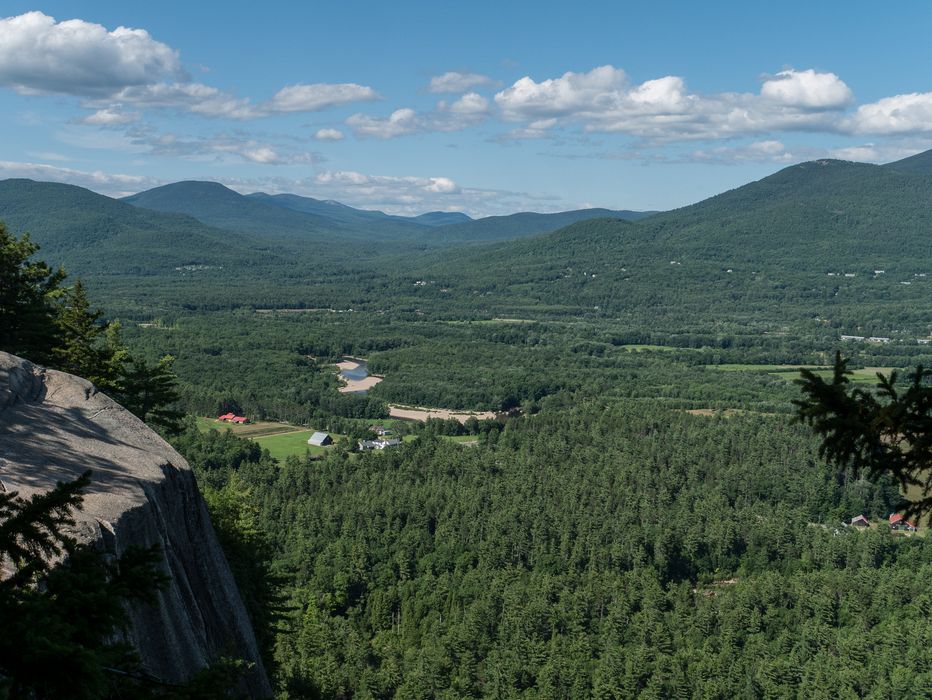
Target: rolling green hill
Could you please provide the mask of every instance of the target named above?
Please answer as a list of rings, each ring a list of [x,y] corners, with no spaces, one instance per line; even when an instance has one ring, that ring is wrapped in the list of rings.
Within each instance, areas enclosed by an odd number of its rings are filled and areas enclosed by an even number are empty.
[[[241,269],[276,262],[277,256],[262,241],[208,226],[189,216],[140,210],[129,204],[71,185],[19,179],[0,180],[0,219],[17,235],[26,232],[42,247],[42,258],[56,265],[62,264],[76,273],[106,276],[123,274],[142,275],[174,275],[182,271],[175,268],[194,267],[204,268],[233,267]]]
[[[932,173],[932,149],[885,165],[885,168],[904,172],[921,173]]]
[[[464,223],[445,226],[437,231],[437,236],[447,243],[486,242],[514,239],[551,232],[581,221],[607,217],[612,217],[633,221],[653,216],[655,212],[616,211],[594,208],[547,214],[528,212],[522,212],[504,216],[492,216]]]
[[[846,334],[871,327],[870,335],[885,335],[908,328],[911,334],[927,334],[932,261],[932,176],[900,172],[879,166],[833,161],[818,161],[793,166],[761,180],[684,208],[632,223],[615,218],[582,221],[550,234],[458,250],[456,259],[433,253],[413,262],[412,274],[448,291],[437,299],[451,310],[461,303],[497,316],[527,318],[586,315],[664,328],[668,333],[689,328],[757,329],[753,332],[775,332],[789,324],[830,324]]]
[[[431,211],[418,217],[389,216],[383,212],[357,209],[335,202],[288,194],[271,195],[263,193],[241,195],[218,183],[187,181],[163,186],[127,197],[124,201],[139,207],[160,211],[186,213],[210,225],[249,233],[332,243],[347,240],[375,243],[391,243],[421,247],[447,246],[462,243],[504,240],[549,232],[579,221],[606,216],[635,220],[650,216],[652,212],[613,211],[604,209],[588,209],[548,214],[526,212],[472,220],[464,214]]]
[[[466,223],[473,220],[473,219],[463,212],[455,212],[436,211],[429,212],[413,217],[412,220],[429,226],[443,226]]]
[[[181,213],[192,216],[209,225],[259,236],[286,238],[299,238],[307,242],[334,243],[346,238],[357,238],[356,231],[351,230],[342,223],[315,214],[272,205],[260,200],[242,195],[216,182],[184,181],[155,188],[127,197],[121,200],[133,206],[155,211]]]
[[[472,220],[468,215],[460,212],[430,212],[414,217],[395,216],[376,210],[357,209],[333,200],[322,200],[291,194],[277,194],[273,195],[259,192],[246,195],[252,199],[288,209],[317,215],[348,226],[369,226],[379,224],[381,230],[395,230],[410,233],[423,233],[423,227],[445,226],[451,224],[468,222]]]
[[[553,265],[562,267],[609,266],[627,261],[700,262],[721,265],[757,265],[824,272],[867,272],[896,267],[917,271],[932,254],[932,177],[916,173],[905,173],[878,166],[829,160],[805,163],[787,168],[774,175],[692,205],[632,223],[615,217],[575,223],[552,233],[466,253],[457,265],[470,261],[486,275],[498,267]]]

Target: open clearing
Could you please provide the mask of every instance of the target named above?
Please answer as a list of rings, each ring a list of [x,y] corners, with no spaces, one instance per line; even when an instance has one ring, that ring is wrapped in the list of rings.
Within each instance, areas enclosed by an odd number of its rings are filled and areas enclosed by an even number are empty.
[[[778,364],[753,364],[727,363],[725,364],[705,365],[706,369],[729,372],[742,371],[757,371],[774,373],[793,372],[801,369],[822,370],[830,370],[831,368],[826,366],[812,365]]]
[[[413,407],[389,404],[390,417],[425,422],[430,418],[447,420],[454,419],[462,423],[473,417],[479,420],[495,419],[496,413],[490,411],[484,412],[466,412],[443,409],[419,407]]]
[[[766,373],[786,379],[790,381],[799,378],[799,370],[804,369],[812,370],[818,376],[827,379],[832,376],[832,368],[827,366],[812,365],[774,364],[735,364],[704,365],[706,369],[725,372],[759,372]],[[854,383],[876,383],[878,371],[887,375],[894,369],[889,367],[867,367],[851,370],[850,381]]]
[[[383,377],[371,374],[361,379],[354,379],[345,377],[341,372],[348,371],[354,371],[362,366],[362,361],[347,358],[335,365],[339,369],[338,379],[342,384],[338,390],[342,393],[353,393],[367,391],[382,381]]]
[[[272,457],[278,460],[282,460],[293,455],[301,457],[308,452],[314,456],[321,456],[332,450],[334,446],[321,447],[308,445],[307,441],[315,431],[304,429],[283,434],[269,435],[253,439],[262,447],[268,450]],[[329,433],[336,444],[346,436]]]
[[[198,427],[201,431],[212,430],[230,430],[238,437],[253,438],[277,434],[293,432],[300,429],[295,426],[285,423],[262,421],[240,425],[205,417],[196,417]]]
[[[631,352],[653,351],[666,352],[671,352],[690,349],[688,348],[680,348],[671,346],[667,346],[646,344],[627,344],[619,346],[622,349]]]

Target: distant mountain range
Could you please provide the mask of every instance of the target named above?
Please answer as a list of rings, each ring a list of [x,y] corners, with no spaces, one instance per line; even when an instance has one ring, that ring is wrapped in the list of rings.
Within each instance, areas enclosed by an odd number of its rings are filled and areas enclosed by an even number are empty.
[[[279,255],[270,249],[268,242],[212,227],[190,216],[144,210],[73,185],[18,179],[0,180],[0,218],[14,234],[29,233],[33,241],[41,245],[40,257],[53,264],[65,264],[69,270],[83,274],[111,275],[116,273],[145,275],[160,274],[179,266],[190,265],[222,266],[227,265],[249,266],[277,261]]]
[[[932,273],[932,152],[882,166],[834,160],[818,160],[791,166],[763,179],[682,208],[632,222],[615,217],[578,222],[543,236],[508,241],[460,252],[453,271],[444,256],[436,254],[414,262],[417,275],[469,278],[477,288],[508,279],[515,285],[532,282],[542,290],[568,271],[588,271],[604,278],[623,280],[633,268],[643,270],[645,265],[691,265],[703,275],[711,269],[784,269],[794,273],[806,270],[824,275],[830,272],[866,272],[893,267]]]
[[[291,194],[283,194],[271,195],[259,192],[247,196],[253,199],[296,211],[318,215],[334,221],[352,225],[391,221],[402,223],[412,223],[431,227],[472,221],[471,217],[462,212],[430,212],[414,217],[393,216],[380,211],[357,209],[333,200],[322,200]]]
[[[450,262],[447,250],[456,245],[456,270],[483,277],[571,267],[623,265],[626,260],[687,258],[727,266],[768,264],[777,261],[801,270],[854,265],[882,267],[893,264],[932,261],[932,151],[883,166],[832,160],[806,162],[690,206],[662,213],[590,209],[549,214],[521,213],[473,220],[461,213],[433,212],[416,217],[403,217],[290,194],[241,194],[213,182],[178,182],[117,200],[75,186],[18,179],[0,181],[0,217],[15,234],[28,231],[43,248],[42,257],[81,274],[157,274],[187,265],[230,266],[271,278],[286,273],[298,281],[309,265],[342,264],[355,268],[362,260],[391,255],[393,269],[423,270]]]
[[[186,181],[166,185],[133,195],[122,200],[138,207],[164,212],[185,213],[213,226],[259,235],[268,234],[303,237],[310,232],[329,231],[336,242],[342,236],[378,242],[390,241],[416,243],[428,246],[518,238],[552,231],[577,221],[607,216],[635,220],[648,216],[654,212],[614,211],[603,209],[588,209],[551,214],[523,213],[474,220],[460,212],[431,212],[414,217],[395,216],[379,211],[357,209],[334,201],[326,201],[290,194],[271,195],[263,193],[241,195],[215,182]]]

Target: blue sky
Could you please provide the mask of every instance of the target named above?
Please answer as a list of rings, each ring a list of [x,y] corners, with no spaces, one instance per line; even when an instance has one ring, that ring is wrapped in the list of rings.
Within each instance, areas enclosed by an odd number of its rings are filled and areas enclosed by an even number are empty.
[[[760,3],[628,2],[596,3],[375,3],[195,2],[95,2],[4,3],[0,15],[0,120],[3,130],[0,176],[67,181],[115,196],[182,179],[214,179],[242,191],[294,192],[404,214],[439,209],[486,215],[522,210],[552,211],[587,206],[666,210],[760,178],[792,163],[826,156],[882,163],[932,147],[932,51],[925,35],[932,19],[929,3]]]

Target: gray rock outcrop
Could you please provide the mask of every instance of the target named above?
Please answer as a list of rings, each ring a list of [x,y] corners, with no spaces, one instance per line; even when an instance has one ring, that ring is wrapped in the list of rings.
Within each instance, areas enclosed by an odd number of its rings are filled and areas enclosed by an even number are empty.
[[[183,682],[220,656],[236,656],[253,664],[244,683],[251,697],[267,697],[273,694],[260,658],[251,624],[190,469],[185,460],[145,424],[83,379],[42,367],[0,351],[0,489],[26,495],[53,488],[57,481],[70,481],[89,468],[94,474],[81,511],[76,512],[78,538],[118,555],[128,547],[160,545],[164,553],[164,570],[171,582],[158,594],[158,605],[131,607],[128,640],[137,648],[147,672],[167,682]]]

